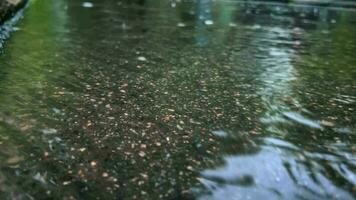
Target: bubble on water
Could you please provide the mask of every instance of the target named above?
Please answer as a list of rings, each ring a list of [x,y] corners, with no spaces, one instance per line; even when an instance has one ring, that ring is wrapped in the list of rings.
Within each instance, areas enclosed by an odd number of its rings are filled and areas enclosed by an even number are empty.
[[[184,23],[180,22],[176,25],[179,27],[185,27],[187,25]]]
[[[93,3],[89,2],[83,2],[82,6],[86,8],[90,8],[94,7]]]
[[[205,20],[204,23],[206,25],[213,25],[215,23],[211,20]]]
[[[147,59],[145,57],[141,56],[137,58],[139,61],[147,61]]]

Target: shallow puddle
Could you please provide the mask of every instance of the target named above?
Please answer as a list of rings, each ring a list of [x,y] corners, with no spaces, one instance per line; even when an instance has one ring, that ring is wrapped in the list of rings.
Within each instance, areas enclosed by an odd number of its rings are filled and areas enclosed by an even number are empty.
[[[356,191],[356,138],[356,81],[356,9],[344,7],[323,7],[273,3],[199,0],[195,1],[138,0],[134,1],[47,1],[31,1],[21,20],[12,27],[11,37],[7,39],[0,55],[0,199],[224,199],[354,199]],[[8,35],[8,27],[2,29],[2,35]]]

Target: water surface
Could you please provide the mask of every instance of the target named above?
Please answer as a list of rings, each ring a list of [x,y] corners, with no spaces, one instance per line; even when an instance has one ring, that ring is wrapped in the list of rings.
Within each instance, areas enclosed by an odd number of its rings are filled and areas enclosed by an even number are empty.
[[[312,199],[354,199],[356,191],[356,159],[355,155],[356,109],[356,10],[352,8],[321,7],[286,4],[271,4],[200,0],[194,1],[116,1],[112,0],[87,2],[63,0],[31,1],[22,20],[12,27],[11,37],[5,42],[0,55],[0,199]]]

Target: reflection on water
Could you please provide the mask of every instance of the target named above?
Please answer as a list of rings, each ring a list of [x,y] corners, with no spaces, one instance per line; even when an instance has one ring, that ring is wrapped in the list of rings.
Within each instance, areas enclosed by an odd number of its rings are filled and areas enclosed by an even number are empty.
[[[197,36],[196,41],[197,39],[197,45],[202,46],[202,47],[207,45],[208,43],[209,45],[209,35],[208,26],[213,25],[212,12],[211,10],[212,4],[211,0],[198,0],[197,3],[197,18],[196,31]]]
[[[261,141],[258,154],[236,156],[232,155],[223,157],[225,161],[224,166],[213,169],[206,169],[201,172],[202,177],[200,180],[210,194],[201,196],[200,199],[261,199],[265,198],[274,199],[353,199],[352,194],[339,189],[332,180],[329,180],[328,173],[338,172],[341,179],[345,179],[354,185],[356,182],[356,177],[352,170],[355,163],[355,156],[347,152],[342,155],[331,155],[319,153],[314,153],[303,150],[292,144],[275,138],[266,138]]]
[[[355,83],[356,13],[353,9],[225,1],[200,0],[196,1],[118,1],[113,0],[86,2],[44,0],[32,1],[23,19],[7,41],[0,58],[0,199],[249,199],[354,199],[356,190],[355,125],[356,87]]]

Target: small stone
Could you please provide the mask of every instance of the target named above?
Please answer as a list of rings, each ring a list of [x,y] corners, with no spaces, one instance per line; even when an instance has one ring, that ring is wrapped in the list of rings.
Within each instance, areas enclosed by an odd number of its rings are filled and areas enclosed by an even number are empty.
[[[141,151],[139,152],[139,156],[143,157],[147,154],[145,152]]]
[[[70,184],[72,182],[68,181],[64,181],[62,184],[65,186]]]
[[[90,165],[93,167],[96,167],[97,166],[97,162],[95,161],[91,161]]]
[[[330,122],[331,121],[322,120],[321,123],[322,125],[330,127],[334,126],[334,123]]]
[[[57,132],[57,130],[52,128],[45,128],[47,129],[42,129],[41,131],[42,133],[47,135],[52,134],[56,134]]]
[[[356,152],[356,146],[352,146],[354,147],[351,147],[352,152]]]
[[[20,162],[24,159],[22,156],[15,156],[13,157],[12,157],[6,160],[6,163],[12,165],[16,164]]]
[[[147,179],[148,177],[148,175],[143,173],[139,174],[144,178]]]
[[[179,125],[177,125],[177,127],[179,130],[183,130],[183,128]]]
[[[105,172],[102,174],[102,178],[103,177],[105,178],[109,176],[109,174]]]

